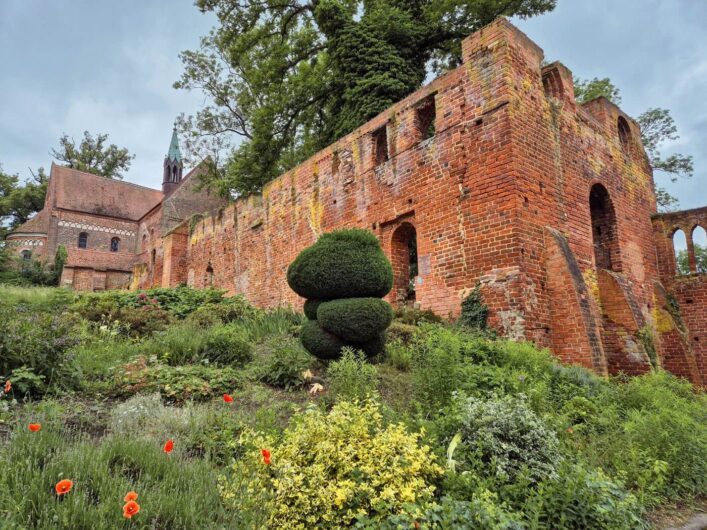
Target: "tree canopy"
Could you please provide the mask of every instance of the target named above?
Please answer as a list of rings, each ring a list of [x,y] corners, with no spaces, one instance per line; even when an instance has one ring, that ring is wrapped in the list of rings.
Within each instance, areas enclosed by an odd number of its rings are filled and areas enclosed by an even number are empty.
[[[557,0],[196,0],[202,12],[214,12],[219,24],[202,40],[200,48],[180,54],[185,69],[175,88],[203,90],[209,102],[195,115],[179,119],[190,163],[210,156],[212,168],[205,180],[224,194],[241,194],[260,190],[264,184],[362,124],[421,86],[430,71],[439,72],[459,64],[461,57],[460,40],[500,15],[530,17],[554,9]]]
[[[690,178],[693,174],[693,156],[674,153],[666,157],[661,154],[660,149],[665,142],[678,139],[677,127],[668,109],[656,108],[649,108],[636,118],[641,130],[641,140],[649,158],[650,163],[654,171],[659,171],[668,176],[671,182],[676,182],[679,177]],[[609,78],[585,80],[574,78],[575,97],[578,103],[584,103],[602,95],[617,105],[621,103],[620,90],[613,84]],[[679,205],[678,200],[662,187],[657,187],[656,192],[658,206],[661,211],[668,211],[675,209]]]

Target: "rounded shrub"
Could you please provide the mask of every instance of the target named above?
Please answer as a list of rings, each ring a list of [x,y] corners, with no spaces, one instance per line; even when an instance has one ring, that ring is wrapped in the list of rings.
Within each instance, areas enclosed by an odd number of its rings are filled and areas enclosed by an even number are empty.
[[[393,316],[391,305],[379,298],[348,298],[329,301],[319,304],[317,312],[317,320],[322,328],[349,342],[367,342],[375,338],[391,324]]]
[[[207,332],[203,347],[204,351],[203,356],[211,362],[220,365],[228,365],[241,366],[252,360],[253,356],[253,347],[248,339],[247,333],[242,329],[233,325],[214,326]]]
[[[316,321],[308,321],[302,327],[300,331],[300,339],[304,347],[312,354],[321,359],[338,359],[341,355],[341,351],[347,344],[334,335],[323,330]]]
[[[381,332],[375,337],[373,339],[361,344],[352,344],[353,349],[358,349],[362,351],[369,357],[373,357],[383,352],[385,347],[386,341],[386,336],[385,332]]]
[[[288,284],[299,295],[308,299],[332,299],[358,297],[383,297],[392,289],[393,277],[392,267],[382,250],[376,237],[370,232],[360,229],[336,231],[322,235],[316,243],[302,251],[288,268],[287,275]]]
[[[306,317],[310,320],[317,320],[317,313],[319,305],[324,301],[316,299],[309,299],[305,301],[303,309]]]

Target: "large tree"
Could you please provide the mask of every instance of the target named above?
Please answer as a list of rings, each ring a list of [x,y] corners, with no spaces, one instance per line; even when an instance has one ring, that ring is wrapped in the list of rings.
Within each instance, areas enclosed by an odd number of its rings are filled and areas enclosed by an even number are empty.
[[[440,72],[461,62],[460,40],[500,15],[529,17],[554,9],[557,0],[197,0],[198,9],[215,13],[219,24],[202,40],[200,49],[181,53],[184,71],[175,88],[203,90],[208,104],[195,115],[180,119],[188,155],[194,161],[210,156],[213,165],[206,182],[226,193],[246,193],[259,190],[262,185],[362,124],[421,86],[429,71]]]
[[[48,177],[41,168],[24,183],[20,183],[18,175],[5,173],[0,165],[0,239],[4,239],[5,235],[14,228],[27,221],[33,214],[42,209],[46,192]]]
[[[678,139],[677,127],[668,109],[656,108],[650,108],[636,118],[641,130],[641,137],[643,145],[648,155],[651,166],[655,172],[660,172],[665,175],[674,183],[681,177],[688,178],[693,175],[693,163],[692,156],[675,153],[665,157],[661,154],[660,149],[665,142]],[[602,95],[617,105],[621,102],[620,90],[608,78],[585,80],[574,78],[575,97],[578,102],[584,103]],[[656,192],[658,206],[661,211],[669,211],[674,209],[679,205],[678,200],[662,187],[657,187]]]
[[[50,154],[63,165],[82,171],[113,179],[123,179],[123,172],[128,170],[134,155],[130,155],[126,148],[120,148],[114,144],[106,145],[108,134],[98,134],[94,136],[85,130],[83,138],[77,146],[74,139],[65,134],[59,138],[59,149],[52,149]]]

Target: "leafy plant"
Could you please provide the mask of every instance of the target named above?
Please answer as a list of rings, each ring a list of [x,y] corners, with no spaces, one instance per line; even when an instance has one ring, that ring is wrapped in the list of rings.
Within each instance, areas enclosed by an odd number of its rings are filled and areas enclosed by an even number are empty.
[[[483,301],[480,290],[480,284],[477,284],[473,290],[463,299],[461,306],[461,311],[458,323],[463,326],[481,331],[486,330],[489,310],[487,305],[483,303]]]
[[[267,346],[271,353],[260,370],[259,376],[260,380],[272,386],[283,388],[287,390],[291,390],[302,386],[305,382],[303,374],[309,367],[311,363],[311,356],[303,348],[298,340],[288,336],[278,336],[268,342]]]
[[[378,377],[376,367],[368,363],[365,356],[360,352],[345,346],[341,359],[332,362],[327,369],[327,375],[329,379],[329,387],[331,392],[335,397],[337,401],[349,401],[359,399],[365,399],[375,395]]]

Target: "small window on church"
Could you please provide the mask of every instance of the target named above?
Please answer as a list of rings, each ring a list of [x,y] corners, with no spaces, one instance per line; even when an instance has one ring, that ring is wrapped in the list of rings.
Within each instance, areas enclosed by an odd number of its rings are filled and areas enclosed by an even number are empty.
[[[111,252],[117,252],[119,251],[120,243],[120,239],[116,237],[115,237],[111,239],[111,244],[110,246]]]
[[[378,165],[385,163],[389,158],[388,146],[387,131],[387,127],[384,126],[374,132],[373,131],[374,151],[374,156],[375,164]]]
[[[176,183],[177,181],[177,168],[175,165],[172,169],[172,181]]]
[[[29,261],[31,258],[31,251],[27,250],[23,250],[21,253],[21,259],[25,261]]]
[[[86,249],[87,247],[88,234],[84,232],[83,232],[79,234],[78,244],[78,248]]]

